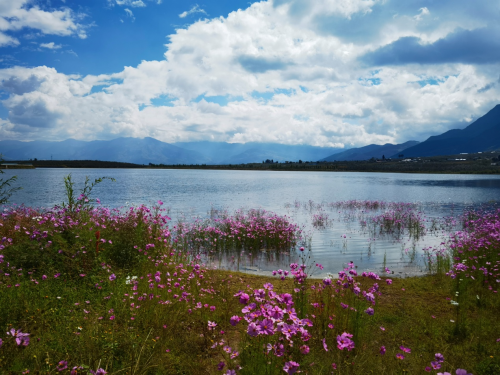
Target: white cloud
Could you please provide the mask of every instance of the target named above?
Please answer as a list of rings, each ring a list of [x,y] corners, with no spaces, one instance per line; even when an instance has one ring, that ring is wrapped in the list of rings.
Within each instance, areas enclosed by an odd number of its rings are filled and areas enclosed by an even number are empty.
[[[19,45],[19,41],[15,38],[0,32],[0,47],[12,45],[11,46]]]
[[[126,8],[124,10],[128,17],[129,17],[133,20],[131,21],[135,21],[135,17],[133,13],[130,9]]]
[[[452,21],[444,19],[457,3],[449,1],[431,13],[444,21],[423,27],[414,18],[415,8],[397,9],[398,17],[389,12],[382,17],[373,10],[375,6],[383,7],[386,3],[323,1],[324,14],[331,14],[337,22],[350,22],[357,17],[369,27],[354,39],[338,30],[318,29],[319,5],[312,5],[297,18],[291,2],[281,4],[269,2],[255,3],[246,9],[233,12],[226,17],[199,21],[171,35],[164,61],[147,61],[114,74],[82,77],[66,75],[48,67],[0,69],[0,83],[11,95],[1,103],[9,112],[9,119],[0,123],[0,138],[5,139],[107,139],[119,136],[152,137],[169,142],[203,139],[236,142],[260,141],[327,146],[351,145],[358,146],[373,143],[402,142],[411,139],[422,140],[429,136],[466,123],[469,118],[480,116],[497,104],[500,97],[500,87],[497,83],[499,64],[479,65],[456,64],[408,65],[369,67],[360,62],[359,57],[404,36],[416,36],[430,43],[454,30],[453,24],[469,28],[485,22],[482,15],[471,19],[455,13]],[[478,11],[487,1],[474,5]]]
[[[179,15],[180,18],[184,18],[188,16],[189,15],[196,13],[201,13],[207,15],[206,11],[198,7],[200,6],[196,4],[188,11],[185,11],[180,14]]]
[[[58,44],[55,44],[54,42],[51,42],[47,43],[42,43],[41,42],[40,47],[54,50],[54,49],[58,49],[62,48],[62,45]]]
[[[28,28],[40,30],[44,34],[65,36],[76,35],[83,39],[87,37],[86,32],[87,26],[78,23],[85,15],[80,13],[76,13],[68,8],[62,8],[50,11],[44,10],[29,0],[11,0],[0,3],[0,46],[5,45],[16,45],[20,43],[17,40],[1,32],[19,30],[24,28]]]
[[[422,20],[423,17],[430,14],[430,12],[427,7],[423,7],[419,9],[419,14],[415,16],[414,17],[415,20],[418,21]]]
[[[108,4],[111,6],[117,5],[119,6],[140,7],[146,7],[147,5],[144,1],[140,0],[108,0]],[[155,0],[158,5],[162,3],[162,1],[160,0]],[[145,0],[148,1],[154,1],[152,0]]]

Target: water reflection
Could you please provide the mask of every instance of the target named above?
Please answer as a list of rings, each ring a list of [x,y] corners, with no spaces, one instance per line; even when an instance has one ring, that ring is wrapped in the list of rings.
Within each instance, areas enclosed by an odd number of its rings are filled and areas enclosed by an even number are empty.
[[[421,272],[424,268],[421,249],[440,245],[457,224],[454,220],[464,210],[497,200],[500,195],[500,176],[361,173],[291,172],[172,170],[84,169],[36,169],[32,170],[6,170],[6,177],[16,174],[22,190],[12,197],[12,202],[37,207],[49,207],[64,201],[63,177],[72,172],[78,190],[87,175],[92,179],[104,176],[115,177],[116,183],[106,182],[94,188],[95,195],[106,205],[112,207],[147,204],[161,200],[171,207],[172,227],[180,220],[192,221],[196,218],[210,218],[211,209],[226,210],[231,213],[240,208],[248,209],[260,208],[290,217],[292,221],[303,227],[312,259],[326,266],[319,276],[338,272],[348,261],[354,261],[361,270],[379,271],[384,263],[397,272]],[[426,230],[423,236],[417,236],[404,230],[392,233],[380,232],[381,222],[374,223],[373,219],[391,210],[387,207],[342,207],[336,203],[351,201],[411,202],[413,214],[422,216]],[[264,252],[254,255],[245,253],[234,259],[210,259],[218,266],[236,267],[247,272],[266,272],[285,267],[298,256],[294,252],[273,257]]]

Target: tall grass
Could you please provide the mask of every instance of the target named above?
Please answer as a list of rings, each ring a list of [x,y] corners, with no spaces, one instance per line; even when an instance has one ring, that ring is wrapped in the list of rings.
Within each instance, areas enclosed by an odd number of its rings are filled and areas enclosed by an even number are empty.
[[[296,249],[302,257],[286,271],[278,270],[275,277],[260,277],[213,269],[207,265],[210,253],[239,251],[293,251],[301,234],[300,228],[286,218],[262,211],[242,211],[232,215],[214,215],[211,221],[172,226],[162,203],[150,208],[144,206],[113,210],[98,205],[76,210],[60,207],[39,211],[28,207],[11,207],[2,212],[0,226],[0,373],[85,373],[172,374],[276,374],[287,373],[392,374],[436,372],[455,372],[462,368],[479,375],[498,374],[500,353],[497,286],[500,248],[498,233],[500,212],[491,213],[477,212],[470,217],[465,230],[454,237],[451,248],[453,254],[447,275],[392,280],[370,272],[362,272],[351,262],[337,275],[320,280],[311,278],[312,271],[322,268],[305,248]]]

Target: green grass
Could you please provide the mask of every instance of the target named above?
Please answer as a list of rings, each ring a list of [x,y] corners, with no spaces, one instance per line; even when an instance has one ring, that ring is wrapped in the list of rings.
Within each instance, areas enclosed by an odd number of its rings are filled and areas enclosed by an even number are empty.
[[[443,354],[445,359],[439,371],[454,373],[459,367],[477,375],[500,374],[500,305],[498,295],[481,287],[469,279],[460,282],[442,274],[416,278],[394,279],[390,286],[383,280],[377,281],[381,295],[377,296],[374,316],[362,313],[370,304],[350,291],[321,288],[322,280],[308,279],[301,293],[293,290],[298,287],[293,281],[197,267],[200,262],[193,254],[177,251],[158,223],[161,212],[143,210],[115,217],[100,211],[80,211],[69,215],[62,213],[65,223],[54,227],[58,220],[47,220],[41,224],[32,218],[43,214],[27,210],[3,216],[0,228],[4,256],[0,274],[0,337],[3,341],[0,351],[0,373],[57,373],[59,361],[67,361],[69,367],[60,373],[67,373],[77,365],[81,374],[101,367],[111,374],[220,374],[231,368],[242,374],[282,374],[284,362],[292,360],[300,363],[300,372],[310,374],[422,374],[434,359],[435,352]],[[305,297],[299,313],[311,319],[313,326],[308,328],[311,338],[306,343],[310,348],[309,354],[300,354],[299,347],[304,344],[298,337],[283,358],[265,353],[263,347],[273,340],[266,336],[250,337],[246,332],[247,323],[243,320],[234,327],[229,322],[233,315],[243,316],[236,292],[262,288],[265,283],[273,283],[275,292],[292,294],[297,305],[301,294]],[[336,337],[345,331],[354,334],[355,349],[351,351],[336,349]],[[29,346],[18,345],[6,332],[13,328],[30,334]],[[357,276],[362,291],[371,287],[375,280]],[[95,248],[96,222],[100,222],[101,243],[97,254]],[[412,348],[403,361],[396,358],[401,346]],[[125,282],[129,276],[138,276],[137,290]],[[222,350],[227,345],[240,354],[233,359]],[[358,312],[341,309],[340,302],[357,307]],[[459,307],[452,305],[457,287],[460,291]],[[218,323],[215,330],[208,330],[208,321]],[[223,371],[216,369],[221,360],[226,364]],[[380,346],[386,346],[386,355],[379,354]],[[188,293],[185,301],[178,301],[183,292]],[[160,282],[154,281],[157,271],[161,276]],[[500,252],[497,243],[490,250]],[[224,339],[224,345],[212,346]],[[324,337],[329,350],[323,348]]]

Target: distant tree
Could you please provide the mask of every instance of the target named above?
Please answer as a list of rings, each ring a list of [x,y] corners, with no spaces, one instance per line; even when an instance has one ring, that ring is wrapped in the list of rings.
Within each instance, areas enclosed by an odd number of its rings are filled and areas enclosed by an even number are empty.
[[[382,157],[382,161],[383,159],[385,162],[386,159],[384,154]]]
[[[299,164],[302,164],[303,163],[302,160],[299,160]]]

